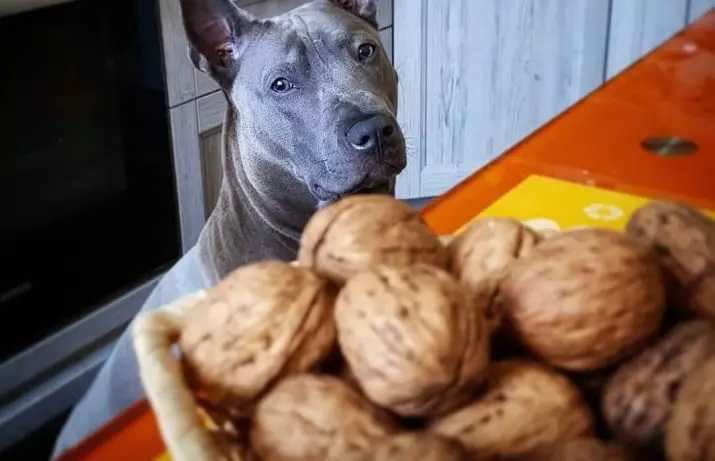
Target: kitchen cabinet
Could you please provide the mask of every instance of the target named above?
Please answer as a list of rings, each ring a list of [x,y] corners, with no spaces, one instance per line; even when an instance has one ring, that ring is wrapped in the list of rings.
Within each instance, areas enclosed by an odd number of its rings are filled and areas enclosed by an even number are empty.
[[[408,166],[398,179],[397,194],[400,199],[439,195],[493,159],[638,59],[715,5],[715,0],[451,0],[394,0],[394,62],[400,76],[400,102],[398,118],[408,140]]]
[[[682,28],[688,17],[689,0],[672,0],[664,1],[642,0],[613,0],[608,48],[607,71],[607,78],[615,76],[642,56],[674,34]]]
[[[223,177],[223,156],[222,131],[220,126],[202,133],[200,137],[200,150],[202,166],[202,176],[204,199],[204,215],[206,219],[209,216],[217,202],[221,184]]]
[[[688,16],[687,21],[689,23],[699,18],[712,8],[715,7],[715,0],[689,0]]]
[[[409,141],[408,167],[398,180],[397,193],[400,198],[414,198],[440,194],[486,163],[599,85],[603,78],[609,6],[606,0],[449,0],[394,0],[394,56],[402,87],[398,118]]]
[[[225,101],[222,92],[213,93],[180,105],[170,110],[177,194],[179,205],[183,250],[188,251],[195,242],[208,216],[215,205],[222,178],[222,146],[221,131],[225,108]]]
[[[715,5],[715,0],[612,0],[612,8],[608,48],[607,77],[613,77],[682,29],[685,25],[697,19]]]

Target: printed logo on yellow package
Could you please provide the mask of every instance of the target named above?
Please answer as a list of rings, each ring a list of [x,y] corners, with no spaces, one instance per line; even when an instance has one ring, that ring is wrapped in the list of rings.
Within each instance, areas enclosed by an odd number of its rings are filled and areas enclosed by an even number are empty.
[[[564,231],[580,227],[596,227],[623,230],[631,214],[638,208],[652,200],[652,199],[536,175],[532,175],[508,192],[479,214],[476,218],[489,217],[508,217],[516,219],[536,230],[543,231]],[[707,215],[715,218],[715,212],[702,211]],[[469,223],[454,233],[459,233],[467,227]]]

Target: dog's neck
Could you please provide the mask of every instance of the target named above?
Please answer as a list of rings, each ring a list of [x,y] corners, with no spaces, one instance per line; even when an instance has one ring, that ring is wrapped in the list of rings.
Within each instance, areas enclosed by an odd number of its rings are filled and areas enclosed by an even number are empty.
[[[266,161],[260,161],[261,177],[271,182],[258,187],[250,181],[243,166],[242,159],[249,158],[254,162],[270,157],[263,154],[261,150],[273,147],[261,145],[241,128],[240,114],[228,103],[223,130],[223,163],[224,173],[217,204],[207,221],[197,243],[200,256],[212,278],[221,279],[238,266],[259,260],[276,259],[290,261],[296,258],[301,232],[310,216],[317,208],[317,202],[299,180],[279,166]]]

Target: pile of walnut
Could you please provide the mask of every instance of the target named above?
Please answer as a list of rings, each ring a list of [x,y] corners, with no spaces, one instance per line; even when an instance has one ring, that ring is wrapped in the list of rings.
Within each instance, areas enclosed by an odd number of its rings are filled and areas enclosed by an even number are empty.
[[[191,311],[179,341],[186,378],[202,408],[221,424],[222,442],[245,448],[249,458],[265,461],[470,460],[649,460],[690,461],[715,460],[715,320],[715,250],[715,222],[683,206],[654,201],[633,214],[624,233],[582,228],[546,238],[510,219],[480,219],[448,244],[441,243],[410,207],[384,195],[346,198],[316,213],[303,233],[297,266],[281,262],[264,262],[241,267],[210,291],[208,301]]]

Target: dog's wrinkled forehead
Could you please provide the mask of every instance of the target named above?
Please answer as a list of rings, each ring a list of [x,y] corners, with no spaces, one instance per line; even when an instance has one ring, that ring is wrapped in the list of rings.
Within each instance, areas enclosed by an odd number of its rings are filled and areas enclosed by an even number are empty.
[[[365,20],[326,1],[313,1],[274,18],[270,22],[274,27],[270,27],[271,33],[276,34],[275,41],[283,45],[283,56],[288,60],[297,58],[297,54],[306,54],[310,51],[314,52],[323,63],[328,66],[330,57],[344,62],[340,53],[330,53],[331,49],[336,49],[352,41],[366,40],[379,41],[379,34],[378,29]],[[342,0],[349,4],[352,0]]]
[[[309,2],[278,17],[277,20],[302,20],[310,28],[333,29],[337,30],[341,29],[346,32],[352,32],[363,31],[376,34],[377,32],[375,25],[356,15],[351,13],[354,7],[354,0],[334,0],[333,2],[323,1],[317,1]]]
[[[281,15],[264,21],[251,37],[243,54],[232,92],[237,104],[258,109],[256,103],[272,97],[265,91],[277,78],[286,78],[306,95],[311,94],[325,103],[330,95],[344,101],[359,99],[358,105],[368,112],[375,110],[376,101],[394,111],[391,94],[395,92],[392,82],[394,71],[386,56],[382,59],[375,60],[375,64],[365,67],[354,58],[355,49],[362,43],[380,44],[379,30],[365,19],[327,1],[312,1]],[[366,98],[371,98],[372,102],[366,102]]]

